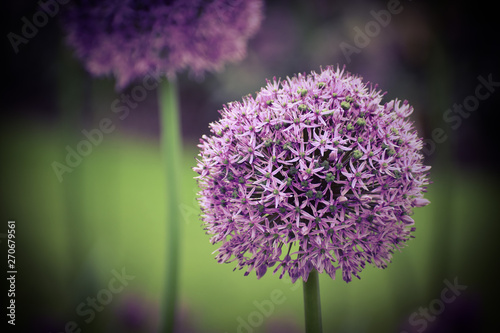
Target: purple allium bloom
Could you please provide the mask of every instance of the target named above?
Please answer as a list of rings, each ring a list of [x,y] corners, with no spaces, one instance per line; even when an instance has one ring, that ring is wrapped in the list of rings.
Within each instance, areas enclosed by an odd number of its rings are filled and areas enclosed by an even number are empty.
[[[260,26],[262,18],[262,0],[216,0],[212,1],[192,0],[126,0],[122,1],[110,0],[80,0],[69,8],[64,18],[68,43],[75,48],[77,55],[83,60],[88,71],[96,76],[112,74],[117,77],[117,87],[122,88],[135,79],[150,73],[164,74],[170,77],[187,68],[196,76],[200,76],[207,71],[217,71],[223,68],[224,63],[243,59],[246,54],[247,40],[254,35]]]
[[[343,279],[348,282],[362,270],[367,262],[384,269],[390,261],[394,250],[402,248],[413,233],[412,208],[426,205],[430,202],[422,197],[428,183],[428,166],[423,165],[422,143],[408,117],[414,109],[405,101],[394,100],[382,105],[383,93],[363,83],[362,79],[337,68],[329,67],[319,73],[301,74],[282,81],[274,79],[254,97],[248,96],[241,102],[228,103],[221,111],[221,120],[211,124],[212,135],[201,138],[198,163],[194,170],[199,174],[200,200],[203,221],[212,243],[222,242],[216,258],[221,263],[237,260],[239,269],[247,267],[246,275],[254,268],[259,279],[271,267],[276,266],[275,273],[281,270],[280,278],[287,272],[294,283],[300,276],[305,282],[311,270],[326,271],[334,280],[337,269],[341,269]]]

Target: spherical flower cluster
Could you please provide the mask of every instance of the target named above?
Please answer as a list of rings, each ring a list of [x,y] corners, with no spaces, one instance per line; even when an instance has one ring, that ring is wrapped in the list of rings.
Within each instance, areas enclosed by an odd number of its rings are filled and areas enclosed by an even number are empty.
[[[230,103],[221,110],[221,120],[211,124],[211,136],[203,136],[199,146],[201,150],[195,170],[200,188],[199,197],[204,225],[213,243],[222,242],[216,258],[221,263],[237,260],[239,269],[247,267],[246,276],[253,268],[260,279],[270,267],[276,266],[274,273],[281,270],[280,279],[286,271],[294,283],[300,276],[305,281],[313,268],[334,278],[337,269],[341,269],[343,278],[347,283],[369,263],[381,268],[385,268],[394,250],[402,248],[413,232],[412,208],[426,205],[430,202],[422,197],[428,183],[428,166],[423,165],[422,143],[408,117],[414,109],[405,101],[393,100],[385,104],[381,103],[383,94],[374,87],[365,85],[361,79],[338,68],[328,67],[320,72],[295,76],[282,81],[274,79],[254,97],[248,96],[241,102]]]
[[[247,40],[257,32],[262,19],[262,0],[216,0],[212,1],[192,0],[126,0],[122,1],[108,0],[78,0],[73,6],[69,6],[64,17],[68,43],[75,48],[77,55],[83,60],[88,71],[95,76],[112,74],[116,76],[118,88],[122,88],[133,80],[144,76],[149,73],[165,74],[171,77],[180,71],[189,68],[194,75],[199,76],[208,71],[217,71],[223,68],[224,63],[243,59],[246,53]]]

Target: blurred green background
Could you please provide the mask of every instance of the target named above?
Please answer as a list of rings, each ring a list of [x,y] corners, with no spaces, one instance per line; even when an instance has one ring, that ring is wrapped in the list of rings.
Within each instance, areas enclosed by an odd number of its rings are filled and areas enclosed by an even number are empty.
[[[388,91],[387,98],[408,99],[415,108],[412,118],[421,135],[430,140],[434,129],[441,127],[449,138],[426,155],[426,163],[432,165],[427,208],[415,209],[416,236],[385,270],[367,267],[359,279],[347,285],[339,275],[336,280],[320,275],[324,332],[485,332],[496,326],[498,291],[496,287],[497,241],[500,222],[496,214],[498,202],[497,129],[499,92],[493,92],[455,131],[443,119],[444,112],[475,93],[479,76],[499,81],[497,34],[487,8],[470,8],[467,3],[445,1],[438,5],[421,1],[401,1],[402,11],[359,52],[346,59],[339,46],[343,41],[354,45],[354,27],[363,28],[373,17],[370,11],[386,9],[387,1],[309,1],[267,1],[262,29],[250,42],[247,57],[242,63],[228,65],[224,72],[207,75],[203,81],[193,81],[184,73],[178,77],[184,143],[182,184],[181,259],[177,332],[303,332],[302,286],[268,273],[260,280],[233,270],[234,265],[220,265],[213,259],[215,250],[201,226],[195,195],[197,188],[193,172],[199,136],[208,133],[208,123],[216,120],[223,104],[259,90],[266,78],[283,77],[337,63]],[[60,28],[55,18],[15,54],[7,41],[6,87],[2,90],[2,154],[0,235],[6,233],[8,220],[16,220],[18,328],[20,332],[62,332],[71,320],[84,332],[156,332],[165,271],[165,183],[158,141],[159,131],[156,91],[152,91],[123,121],[111,111],[111,104],[125,92],[115,92],[112,78],[91,79],[64,44]],[[67,144],[74,149],[84,137],[82,131],[96,129],[103,118],[109,118],[117,128],[103,138],[71,173],[65,173],[60,183],[52,167],[54,161],[64,163]],[[23,15],[30,16],[37,10],[36,2],[9,3],[8,32],[20,30]],[[447,283],[455,281],[468,287],[441,311],[437,302]],[[77,309],[91,309],[87,297],[113,295],[88,324]],[[110,281],[123,269],[130,278],[119,293],[108,293]],[[441,314],[412,325],[411,314],[430,307]],[[270,306],[271,294],[283,292],[281,299]],[[5,238],[1,238],[0,251],[7,252]]]

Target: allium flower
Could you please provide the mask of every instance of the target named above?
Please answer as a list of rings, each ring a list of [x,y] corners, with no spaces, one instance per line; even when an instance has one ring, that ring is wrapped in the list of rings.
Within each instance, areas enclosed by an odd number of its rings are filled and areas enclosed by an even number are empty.
[[[230,103],[222,109],[220,121],[211,124],[211,137],[205,136],[199,141],[201,150],[196,168],[203,221],[212,243],[222,242],[216,258],[220,263],[237,261],[239,269],[247,267],[246,276],[253,268],[260,279],[269,268],[276,266],[274,273],[281,270],[280,279],[286,271],[294,282],[301,276],[305,282],[313,268],[321,273],[325,270],[334,280],[337,269],[341,269],[343,278],[347,283],[369,263],[381,268],[385,268],[394,250],[402,248],[413,232],[412,208],[424,206],[430,202],[422,197],[429,182],[427,178],[429,167],[422,164],[422,141],[407,118],[414,109],[406,102],[395,100],[382,104],[382,93],[363,83],[361,79],[337,68],[328,67],[320,72],[269,82],[255,97],[247,96],[240,102]]]
[[[219,71],[226,62],[242,60],[245,55],[247,40],[257,32],[262,19],[262,0],[216,0],[212,1],[192,0],[126,0],[122,1],[108,0],[81,0],[68,9],[64,22],[68,32],[67,42],[76,49],[76,53],[84,62],[87,69],[95,76],[113,74],[117,77],[117,87],[122,88],[135,79],[151,72],[162,74],[172,77],[177,72],[189,68],[194,75],[200,76],[206,71]]]

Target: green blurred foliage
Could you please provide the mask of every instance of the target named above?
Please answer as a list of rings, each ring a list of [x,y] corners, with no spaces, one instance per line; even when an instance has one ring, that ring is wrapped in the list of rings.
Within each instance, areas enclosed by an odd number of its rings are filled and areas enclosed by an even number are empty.
[[[149,309],[142,319],[150,328],[161,314],[157,313],[163,286],[165,241],[164,206],[163,174],[158,144],[153,141],[115,135],[106,139],[71,173],[63,177],[83,177],[81,211],[83,224],[79,233],[91,242],[85,263],[76,279],[70,279],[68,254],[72,244],[67,241],[62,188],[50,164],[61,157],[59,138],[48,129],[32,124],[23,123],[7,134],[12,138],[11,149],[22,154],[4,161],[4,166],[19,176],[3,179],[2,191],[7,201],[8,215],[17,220],[19,245],[24,264],[19,274],[32,285],[28,296],[51,300],[29,315],[39,318],[58,318],[61,330],[67,318],[74,318],[76,306],[106,287],[112,277],[111,270],[124,268],[136,278],[97,316],[98,320],[86,325],[82,316],[76,316],[77,321],[94,332],[112,331],[109,325],[121,319],[117,314],[131,295],[140,295],[138,305]],[[483,283],[486,279],[477,270],[494,258],[487,243],[495,237],[484,230],[492,221],[489,213],[495,204],[492,194],[495,190],[485,174],[454,171],[452,178],[455,189],[450,198],[439,194],[449,185],[439,182],[445,169],[432,172],[434,184],[430,186],[428,196],[432,204],[415,212],[416,236],[401,253],[395,253],[393,261],[385,271],[369,267],[362,272],[361,279],[347,285],[339,278],[332,280],[325,275],[320,276],[325,332],[339,329],[343,332],[392,332],[411,314],[440,295],[432,294],[432,269],[435,256],[433,244],[436,226],[440,223],[435,217],[443,203],[449,201],[452,228],[449,232],[452,257],[448,258],[451,269],[443,279],[458,277],[460,282],[470,286],[466,295],[476,295],[483,300],[488,300],[488,285]],[[179,322],[198,332],[235,332],[240,324],[238,316],[247,321],[258,308],[253,302],[266,303],[274,289],[282,291],[286,301],[277,305],[269,316],[261,315],[265,320],[254,332],[264,332],[276,322],[292,324],[299,332],[303,326],[302,287],[299,282],[294,286],[286,279],[280,280],[270,273],[258,281],[253,274],[245,278],[242,271],[233,272],[234,265],[217,263],[212,252],[218,247],[209,243],[209,236],[204,234],[198,215],[199,210],[195,200],[196,184],[191,167],[195,165],[196,147],[188,144],[184,152],[183,192],[181,210],[185,218],[177,223],[182,224]],[[86,274],[89,270],[97,272],[97,284],[90,287],[85,284]],[[72,297],[77,289],[79,297]],[[21,127],[23,135],[18,134]]]

